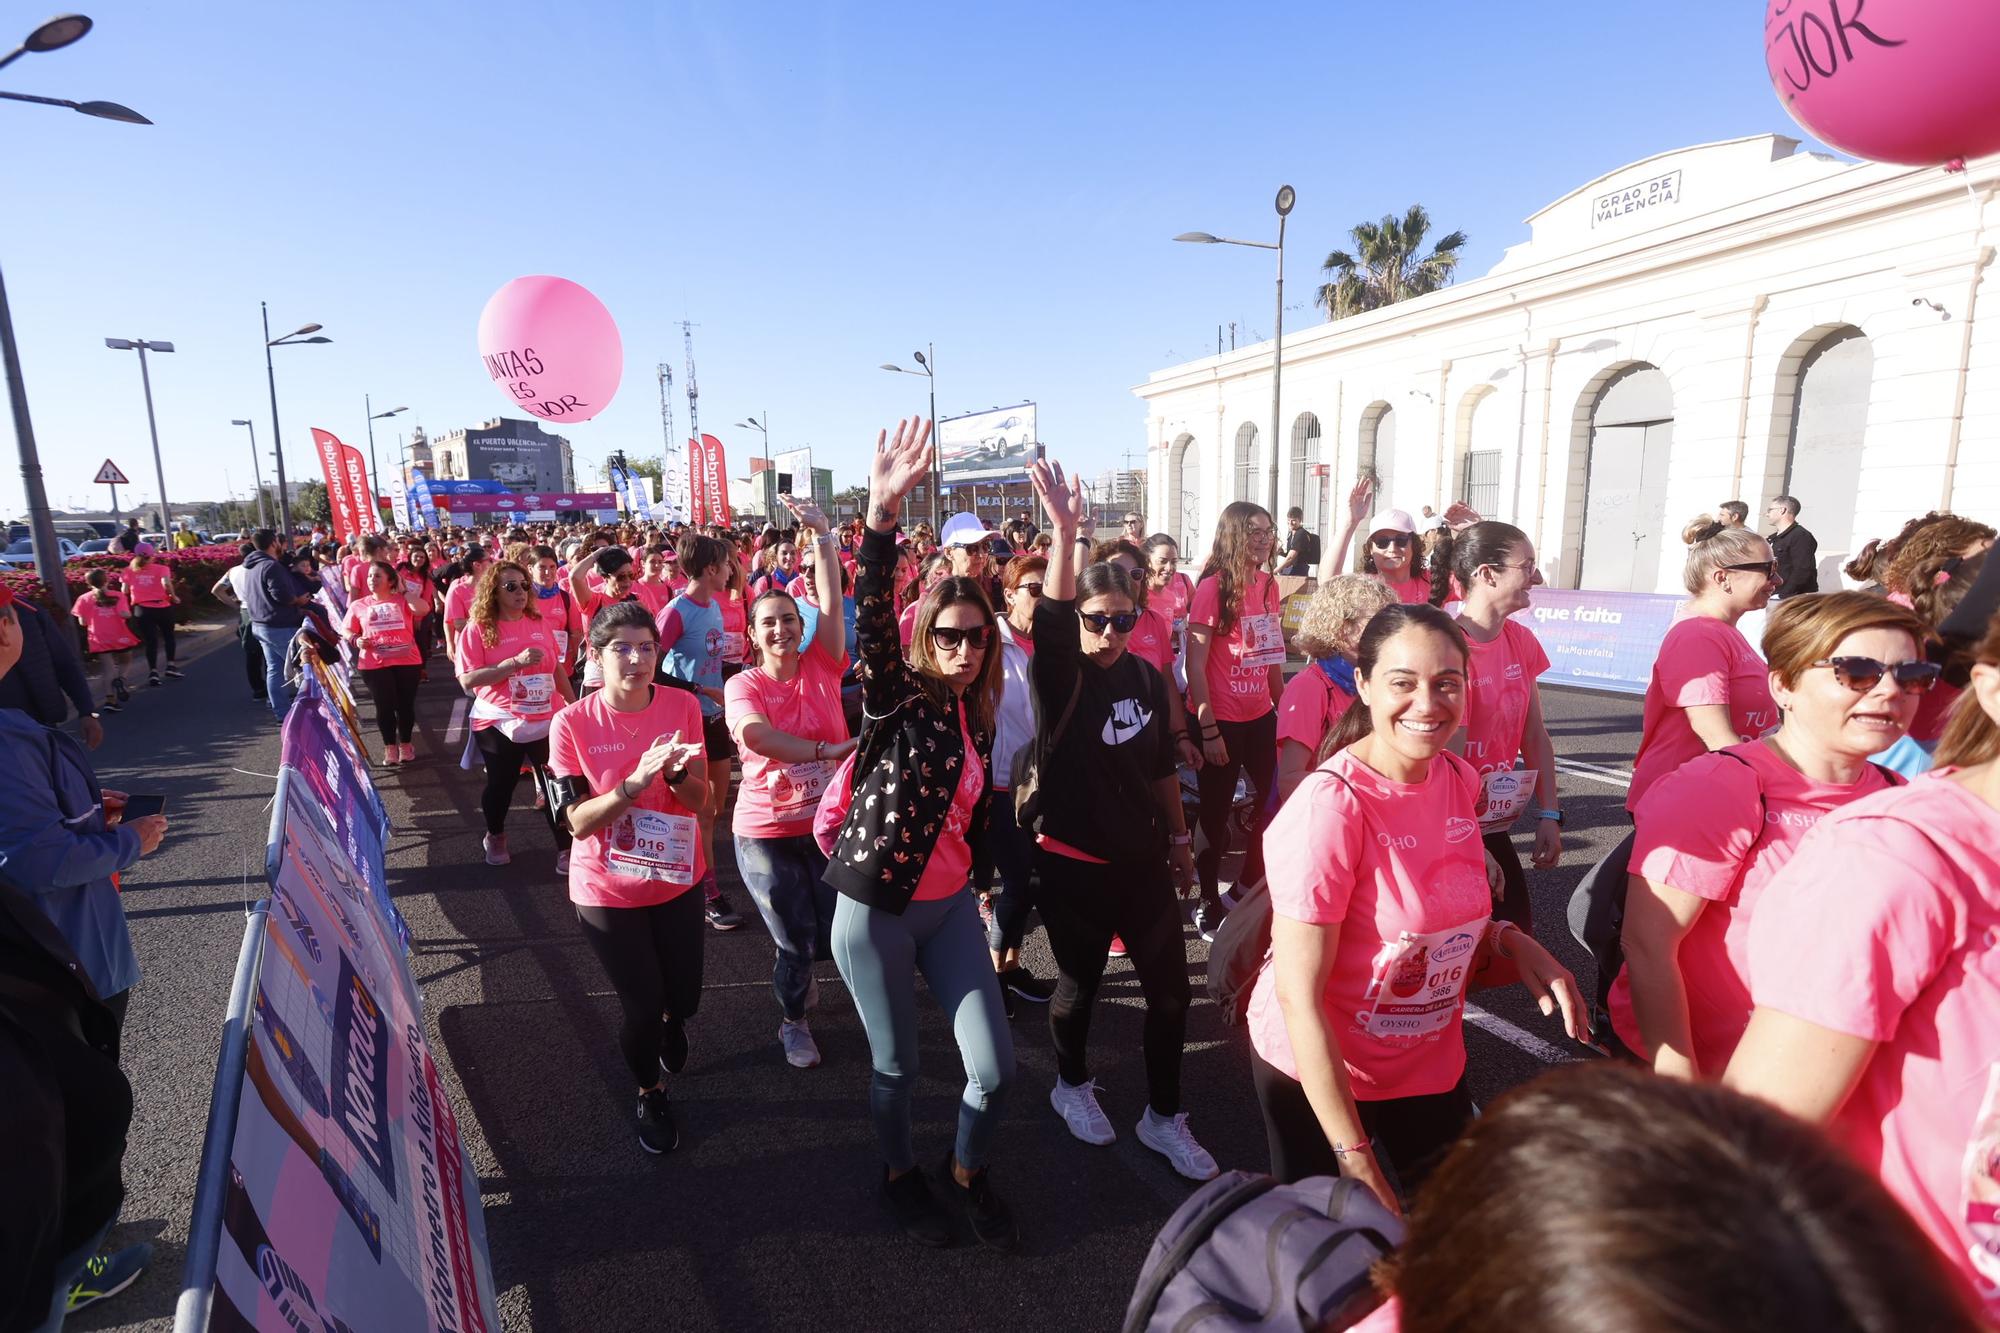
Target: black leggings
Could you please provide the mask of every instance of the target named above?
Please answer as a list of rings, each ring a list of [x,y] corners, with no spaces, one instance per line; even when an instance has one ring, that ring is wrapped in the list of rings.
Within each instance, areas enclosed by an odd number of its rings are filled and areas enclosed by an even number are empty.
[[[421,670],[418,665],[395,665],[362,670],[360,674],[374,702],[376,721],[383,743],[389,745],[410,742],[416,720],[415,705]]]
[[[1482,837],[1486,851],[1493,856],[1501,871],[1505,896],[1493,905],[1493,917],[1497,920],[1507,920],[1532,937],[1532,905],[1522,864],[1510,833],[1505,830],[1492,830]]]
[[[1445,1093],[1355,1103],[1362,1125],[1374,1144],[1374,1155],[1391,1185],[1407,1202],[1472,1120],[1471,1098],[1462,1080]],[[1273,1175],[1290,1184],[1309,1177],[1340,1174],[1339,1159],[1328,1142],[1300,1082],[1272,1066],[1253,1049],[1251,1057],[1255,1089],[1264,1119]]]
[[[136,607],[138,627],[150,673],[158,671],[158,648],[163,638],[168,665],[175,664],[177,657],[175,607]]]
[[[667,902],[637,909],[578,905],[574,908],[586,939],[609,978],[622,1008],[619,1046],[639,1089],[653,1088],[661,1081],[660,1053],[664,1027],[682,1025],[697,1012],[703,979],[704,920],[702,894],[689,889]]]
[[[1205,764],[1197,772],[1200,803],[1199,824],[1207,845],[1196,861],[1203,903],[1215,903],[1221,860],[1228,850],[1228,827],[1238,772],[1246,772],[1255,792],[1252,798],[1253,820],[1239,881],[1252,884],[1264,874],[1262,838],[1269,819],[1267,796],[1274,791],[1277,763],[1275,710],[1244,722],[1215,721],[1230,759],[1221,766]],[[1199,748],[1201,742],[1190,713],[1191,731]]]
[[[486,784],[481,796],[481,806],[488,833],[497,836],[504,832],[506,816],[512,802],[523,763],[546,767],[550,753],[547,736],[522,745],[510,739],[494,726],[474,732],[475,743],[485,759]],[[567,850],[573,839],[559,821],[554,829],[558,849]]]
[[[1034,857],[1041,884],[1036,900],[1060,974],[1048,1014],[1061,1079],[1075,1087],[1088,1080],[1086,1048],[1094,1000],[1106,966],[1111,936],[1121,936],[1139,980],[1146,1007],[1142,1042],[1152,1110],[1165,1117],[1180,1111],[1180,1085],[1187,1012],[1191,997],[1180,912],[1164,861],[1150,866],[1093,864],[1039,849]]]

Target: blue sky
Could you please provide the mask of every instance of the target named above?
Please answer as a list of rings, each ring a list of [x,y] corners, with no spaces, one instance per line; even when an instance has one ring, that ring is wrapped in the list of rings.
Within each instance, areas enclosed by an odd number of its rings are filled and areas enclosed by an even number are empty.
[[[757,438],[730,423],[768,411],[775,448],[809,445],[840,486],[859,481],[878,426],[924,407],[923,382],[876,369],[934,341],[941,415],[1034,399],[1049,452],[1087,473],[1143,456],[1143,412],[1129,390],[1155,368],[1213,352],[1216,326],[1237,320],[1239,341],[1270,336],[1269,254],[1171,242],[1184,229],[1266,238],[1276,186],[1292,183],[1287,326],[1313,323],[1318,264],[1356,221],[1423,201],[1442,230],[1469,231],[1463,275],[1483,274],[1539,207],[1604,172],[1664,149],[1765,131],[1798,133],[1768,88],[1756,0],[1684,0],[1672,6],[1442,2],[1423,6],[1150,4],[901,6],[405,0],[403,4],[99,3],[91,36],[62,52],[24,57],[0,75],[7,91],[124,102],[157,122],[140,128],[0,101],[0,248],[52,503],[102,503],[89,478],[107,454],[154,493],[136,358],[103,348],[104,336],[175,341],[152,368],[169,494],[178,500],[250,493],[246,416],[271,446],[257,302],[269,300],[274,333],[316,320],[336,342],[276,353],[289,475],[309,476],[308,426],[365,446],[364,393],[438,431],[500,415],[506,405],[476,356],[475,325],[488,295],[518,274],[557,273],[593,289],[619,321],[628,361],[617,399],[597,419],[568,428],[583,469],[614,449],[656,456],[662,439],[654,364],[682,369],[681,319],[694,320],[704,429],[727,442],[734,474]],[[0,513],[18,514],[24,494],[10,448],[0,480]],[[7,4],[0,42],[28,31],[43,11]],[[376,435],[394,456],[396,420]]]

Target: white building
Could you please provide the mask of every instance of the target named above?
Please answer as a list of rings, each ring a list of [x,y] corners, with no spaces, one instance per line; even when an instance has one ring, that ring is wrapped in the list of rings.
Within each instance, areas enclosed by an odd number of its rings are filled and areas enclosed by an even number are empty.
[[[1147,405],[1149,513],[1199,561],[1225,503],[1247,497],[1280,512],[1299,503],[1312,530],[1332,534],[1359,473],[1378,478],[1376,507],[1437,508],[1461,498],[1528,531],[1551,585],[1611,590],[1678,591],[1684,522],[1730,498],[1748,502],[1756,526],[1770,496],[1795,494],[1820,545],[1823,588],[1840,586],[1830,571],[1856,546],[1933,507],[2000,518],[2000,307],[1980,311],[2000,183],[2000,158],[1979,159],[1965,174],[1836,160],[1774,134],[1661,153],[1592,181],[1529,217],[1530,234],[1483,277],[1378,311],[1288,333],[1284,348],[1282,450],[1273,457],[1270,342],[1158,371],[1134,391]]]

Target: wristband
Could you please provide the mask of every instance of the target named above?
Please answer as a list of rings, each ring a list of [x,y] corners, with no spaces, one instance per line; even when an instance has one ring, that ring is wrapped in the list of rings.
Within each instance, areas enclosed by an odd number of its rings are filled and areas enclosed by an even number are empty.
[[[662,774],[664,780],[668,786],[676,786],[685,781],[689,775],[689,768],[685,764],[678,769]]]
[[[619,796],[629,802],[636,800],[636,795],[627,791],[629,779],[621,779],[616,789]]]
[[[1191,846],[1191,834],[1184,833],[1170,835],[1169,840],[1170,845],[1176,847],[1186,847]]]
[[[825,741],[816,741],[814,759],[817,761],[823,760],[825,756]]]
[[[1552,820],[1561,826],[1565,823],[1564,812],[1559,809],[1537,809],[1536,814],[1537,820]]]

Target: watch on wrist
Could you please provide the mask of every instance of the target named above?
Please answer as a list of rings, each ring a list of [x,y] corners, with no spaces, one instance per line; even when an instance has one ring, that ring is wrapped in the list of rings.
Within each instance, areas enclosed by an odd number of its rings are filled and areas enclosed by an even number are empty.
[[[1535,812],[1539,820],[1551,820],[1562,826],[1565,822],[1564,812],[1559,809],[1540,809]]]
[[[663,773],[663,780],[669,786],[676,786],[687,779],[689,775],[689,769],[687,765],[683,765],[677,769]]]

